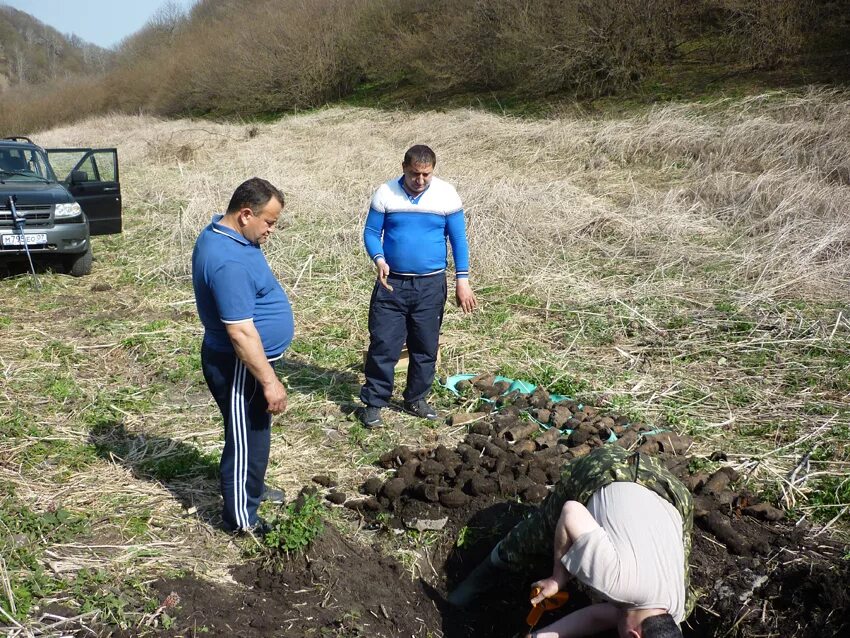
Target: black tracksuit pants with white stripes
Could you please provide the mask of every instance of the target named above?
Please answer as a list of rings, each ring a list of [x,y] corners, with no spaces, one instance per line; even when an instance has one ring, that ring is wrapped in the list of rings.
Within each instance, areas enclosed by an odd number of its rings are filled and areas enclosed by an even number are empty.
[[[220,483],[224,503],[222,516],[225,528],[231,531],[249,529],[258,522],[257,511],[264,488],[264,478],[269,458],[271,434],[271,415],[266,411],[268,405],[260,385],[235,353],[218,352],[203,346],[201,353],[202,367],[205,380],[222,414],[225,428],[225,443],[220,463]]]

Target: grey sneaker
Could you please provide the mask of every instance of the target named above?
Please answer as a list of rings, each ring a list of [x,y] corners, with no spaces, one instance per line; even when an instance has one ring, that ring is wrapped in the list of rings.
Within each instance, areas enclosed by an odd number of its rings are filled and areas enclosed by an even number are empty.
[[[250,534],[260,539],[264,538],[268,534],[271,532],[272,528],[268,521],[260,517],[256,523],[253,526],[246,530],[246,533]]]
[[[380,427],[384,424],[381,417],[381,408],[373,406],[366,406],[361,409],[359,416],[361,423],[368,429]]]
[[[274,504],[285,504],[285,493],[281,490],[276,489],[266,486],[260,498],[260,502],[268,502]]]
[[[430,420],[435,420],[439,418],[436,410],[429,405],[425,399],[421,399],[413,402],[404,401],[404,411],[417,417]]]

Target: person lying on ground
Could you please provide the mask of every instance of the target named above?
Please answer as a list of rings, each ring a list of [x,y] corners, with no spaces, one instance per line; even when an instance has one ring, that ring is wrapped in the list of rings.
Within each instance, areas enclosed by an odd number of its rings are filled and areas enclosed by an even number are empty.
[[[603,601],[579,610],[530,635],[534,638],[568,638],[584,636],[616,628],[622,638],[665,638],[682,635],[678,627],[694,607],[695,599],[689,588],[689,559],[693,521],[693,500],[687,488],[661,464],[658,458],[635,452],[631,454],[617,445],[606,445],[565,465],[558,483],[543,503],[527,518],[516,525],[493,549],[488,557],[447,598],[451,604],[464,608],[492,587],[500,573],[527,571],[551,574],[533,584],[541,590],[531,603],[538,603],[562,590],[573,576],[592,596]]]

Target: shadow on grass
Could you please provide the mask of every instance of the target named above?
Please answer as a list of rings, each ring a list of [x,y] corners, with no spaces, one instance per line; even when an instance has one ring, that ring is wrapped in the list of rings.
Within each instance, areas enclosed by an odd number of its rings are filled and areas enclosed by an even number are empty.
[[[16,256],[12,258],[4,255],[5,259],[0,262],[0,280],[32,276],[29,264],[25,257],[21,258]],[[37,277],[46,275],[57,274],[67,274],[60,260],[54,257],[33,256],[33,267]]]
[[[112,462],[116,462],[128,468],[136,478],[159,483],[168,490],[187,512],[192,512],[206,523],[216,527],[221,527],[219,488],[219,453],[204,453],[192,444],[165,437],[127,430],[124,424],[119,422],[104,422],[92,427],[88,440],[99,456]]]
[[[89,442],[100,457],[125,466],[140,480],[156,482],[165,487],[184,508],[212,526],[221,527],[221,504],[219,478],[220,451],[204,452],[192,443],[155,435],[142,431],[130,431],[118,420],[105,420],[91,427]],[[345,414],[354,410],[353,394],[359,386],[358,376],[351,372],[325,369],[308,363],[287,359],[282,364],[282,371],[288,378],[288,385],[292,391],[316,396],[320,399],[335,402]],[[216,420],[221,426],[221,418]]]

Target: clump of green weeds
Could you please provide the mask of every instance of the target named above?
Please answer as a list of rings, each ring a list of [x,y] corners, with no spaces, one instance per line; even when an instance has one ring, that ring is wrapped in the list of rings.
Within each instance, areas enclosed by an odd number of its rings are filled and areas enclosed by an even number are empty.
[[[40,599],[54,595],[63,589],[64,584],[45,570],[42,558],[43,550],[52,544],[70,541],[87,532],[88,520],[61,507],[42,512],[33,511],[13,495],[4,499],[0,507],[0,556],[4,558],[6,571],[9,576],[11,595],[0,598],[0,605],[5,612],[18,620],[24,620]],[[3,485],[4,493],[13,493],[12,485]]]
[[[305,551],[313,541],[324,529],[324,521],[325,509],[317,493],[302,490],[297,499],[283,509],[282,513],[271,522],[271,531],[265,535],[263,542],[267,547],[284,553],[287,557]]]

